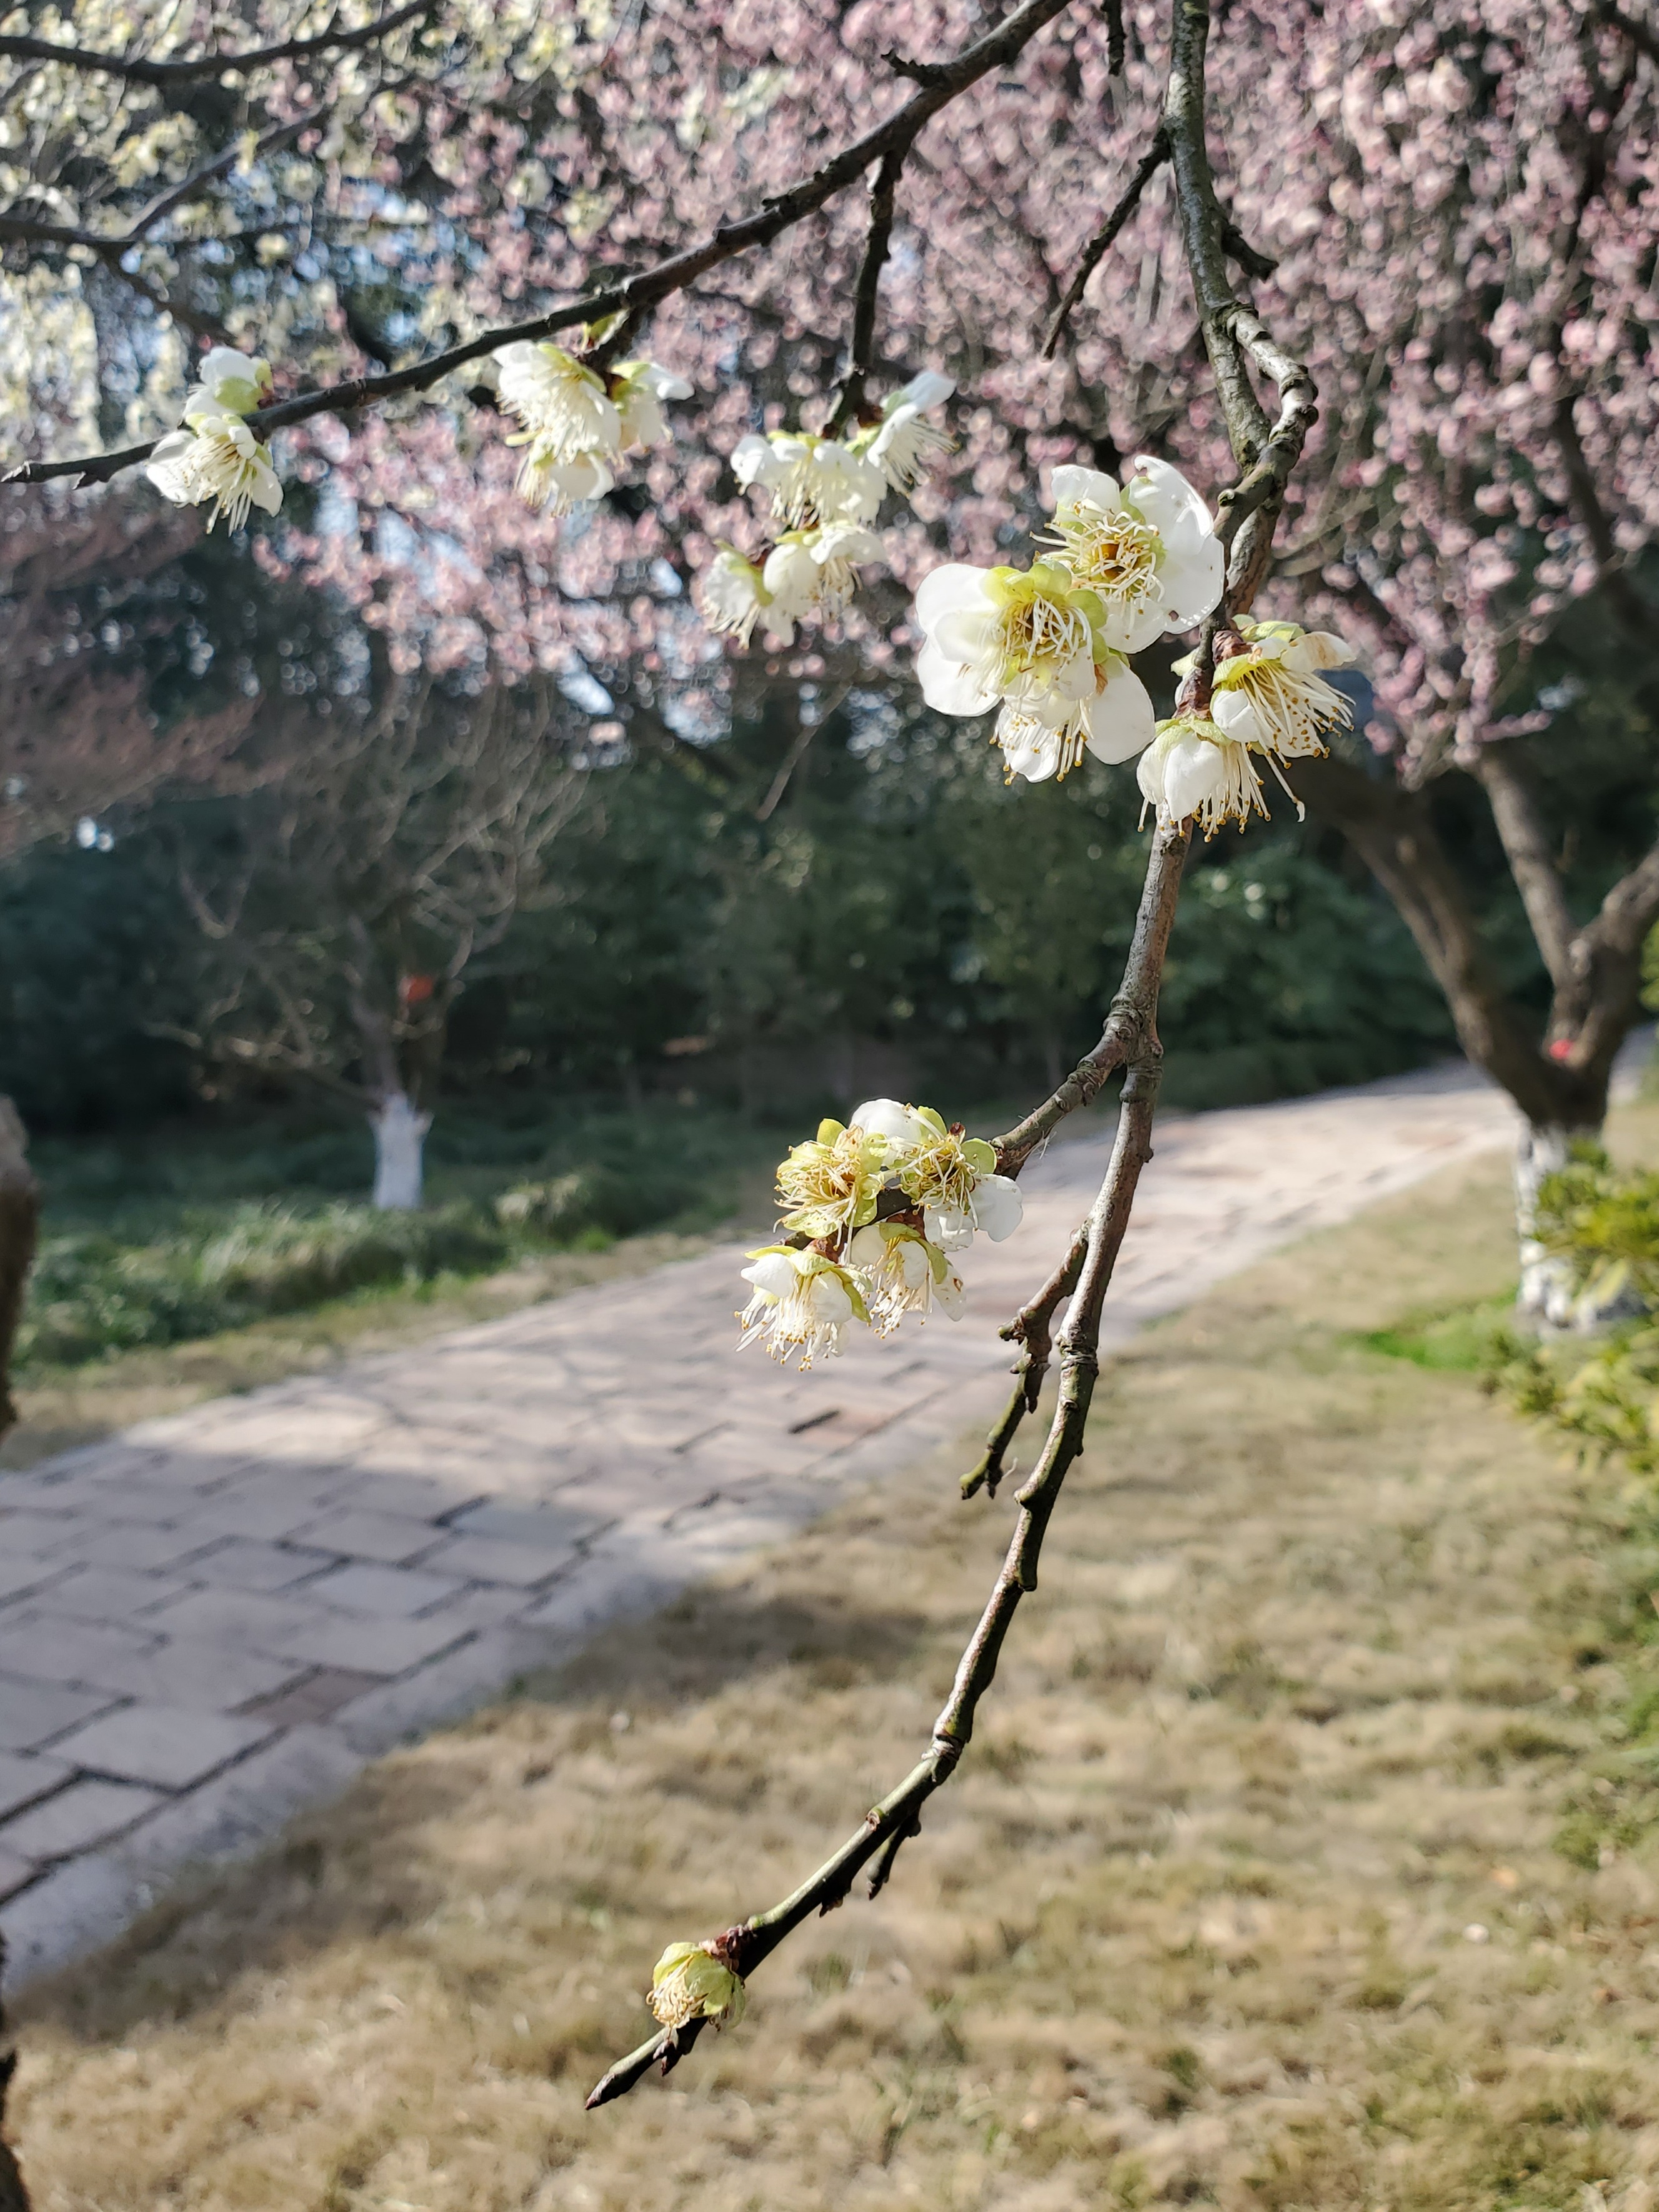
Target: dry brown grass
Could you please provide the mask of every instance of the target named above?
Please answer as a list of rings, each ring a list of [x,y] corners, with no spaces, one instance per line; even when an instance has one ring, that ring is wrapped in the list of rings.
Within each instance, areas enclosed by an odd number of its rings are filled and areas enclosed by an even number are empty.
[[[1614,1545],[1553,1453],[1460,1376],[1369,1352],[1352,1334],[1498,1291],[1510,1269],[1500,1166],[1467,1170],[1255,1271],[1143,1340],[1117,1370],[974,1753],[883,1898],[817,1923],[757,1977],[749,2020],[616,2107],[585,2117],[585,2088],[647,2025],[639,1994],[658,1948],[780,1895],[915,1755],[998,1551],[1007,1508],[955,1504],[951,1466],[922,1468],[471,1723],[386,1760],[254,1866],[214,1880],[25,2006],[20,2125],[41,2212],[884,2212],[896,2205],[1041,2212],[1213,2203],[1243,2212],[1455,2212],[1659,2204],[1652,2040],[1659,2030],[1659,1856],[1642,1844],[1585,1869],[1552,1848],[1564,1799],[1584,1781],[1620,1686],[1585,1632],[1607,1606]]]

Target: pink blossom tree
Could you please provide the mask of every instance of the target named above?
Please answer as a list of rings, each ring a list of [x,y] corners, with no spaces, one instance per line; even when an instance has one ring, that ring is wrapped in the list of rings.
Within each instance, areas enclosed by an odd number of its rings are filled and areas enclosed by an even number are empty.
[[[1612,1055],[1635,1013],[1639,942],[1659,909],[1659,847],[1640,857],[1586,922],[1570,913],[1556,858],[1505,749],[1551,711],[1528,695],[1528,656],[1577,595],[1594,591],[1642,623],[1633,562],[1654,524],[1655,36],[1612,0],[1501,0],[1475,25],[1449,4],[1233,5],[1214,33],[1201,3],[1025,2],[997,19],[938,4],[738,3],[711,22],[665,10],[561,20],[457,1],[307,34],[272,3],[224,24],[205,1],[145,58],[0,38],[0,52],[62,87],[65,108],[113,80],[88,160],[15,184],[9,236],[37,295],[92,343],[28,368],[20,480],[151,466],[169,496],[272,504],[266,443],[289,486],[261,557],[344,593],[398,665],[598,683],[621,727],[647,720],[691,744],[719,732],[733,662],[697,612],[761,635],[778,681],[819,682],[829,650],[882,668],[924,631],[923,679],[948,713],[1002,702],[998,740],[1022,774],[1049,773],[1061,726],[1030,712],[1042,636],[1042,682],[1127,697],[1098,592],[1077,582],[1087,544],[1114,549],[1096,584],[1132,595],[1151,510],[1115,507],[1126,456],[1176,462],[1218,497],[1225,594],[1206,604],[1174,717],[1139,771],[1157,813],[1134,948],[1099,1043],[984,1162],[958,1149],[937,1215],[969,1218],[976,1181],[1011,1182],[1041,1139],[1125,1070],[1113,1164],[1070,1249],[1005,1333],[1020,1347],[1018,1386],[969,1487],[992,1486],[1053,1363],[1059,1401],[1000,1574],[923,1759],[826,1864],[779,1906],[661,1962],[660,2032],[605,2077],[600,2101],[679,2059],[774,1948],[866,1871],[874,1891],[962,1756],[1088,1416],[1103,1300],[1147,1146],[1158,1076],[1158,981],[1192,830],[1254,811],[1266,741],[1223,741],[1243,675],[1309,640],[1257,629],[1252,607],[1330,621],[1368,647],[1374,750],[1297,762],[1303,789],[1345,827],[1412,925],[1474,1055],[1512,1091],[1530,1127],[1529,1162],[1600,1120]],[[744,495],[729,465],[745,435],[830,428],[862,466],[916,370],[953,375],[957,458],[840,560],[886,571],[820,631],[793,597],[802,561],[829,562],[827,478],[808,448],[796,520]],[[1436,836],[1429,788],[1455,771],[1480,778],[1557,990],[1550,1034],[1538,1040],[1490,974],[1466,891]],[[567,387],[619,416],[627,355],[649,353],[694,390],[619,483],[572,440],[569,396],[537,416],[501,353],[562,340]],[[198,414],[158,453],[155,428],[181,400],[185,361],[166,346],[177,323],[273,359],[275,394]],[[809,1205],[756,1290],[760,1316],[848,1277],[854,1226]],[[162,133],[150,112],[189,82],[230,80],[233,112]],[[914,1164],[870,1197],[896,1237],[931,1241]],[[1063,563],[995,568],[1036,514],[1052,505]],[[517,497],[581,462],[592,501],[562,520]],[[1134,749],[1079,703],[1060,751]],[[15,143],[52,167],[38,82]],[[118,416],[129,444],[95,454],[71,434]],[[143,130],[153,165],[142,197],[128,138]],[[832,1284],[811,1327],[842,1326]]]

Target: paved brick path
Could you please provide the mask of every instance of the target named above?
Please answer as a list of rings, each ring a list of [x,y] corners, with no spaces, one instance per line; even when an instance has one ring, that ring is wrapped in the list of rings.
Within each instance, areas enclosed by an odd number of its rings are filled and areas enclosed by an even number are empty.
[[[246,1849],[402,1736],[481,1700],[524,1669],[573,1650],[601,1620],[652,1609],[709,1571],[804,1526],[843,1492],[969,1429],[1000,1401],[1010,1356],[995,1328],[1040,1279],[1084,1212],[1105,1158],[1104,1133],[1054,1146],[1026,1171],[1027,1220],[1016,1237],[970,1255],[970,1311],[799,1375],[735,1350],[736,1247],[393,1353],[192,1409],[0,1480],[0,1915],[20,1980],[113,1934],[179,1867]],[[1461,1156],[1504,1142],[1512,1124],[1506,1101],[1459,1069],[1315,1099],[1175,1121],[1162,1129],[1108,1310],[1112,1343],[1292,1237],[1340,1219]]]

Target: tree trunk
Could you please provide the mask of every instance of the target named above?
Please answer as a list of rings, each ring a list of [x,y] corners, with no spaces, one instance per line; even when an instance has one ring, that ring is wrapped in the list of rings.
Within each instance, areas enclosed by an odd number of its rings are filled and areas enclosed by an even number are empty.
[[[382,1097],[368,1116],[375,1138],[376,1170],[372,1204],[379,1210],[416,1211],[422,1204],[423,1143],[433,1117],[417,1111],[407,1094],[399,1090]]]
[[[1549,1252],[1535,1236],[1538,1193],[1545,1178],[1567,1166],[1572,1146],[1577,1142],[1600,1143],[1601,1128],[1523,1123],[1515,1154],[1514,1182],[1521,1273],[1516,1301],[1517,1313],[1539,1324],[1559,1328],[1571,1327],[1581,1319],[1574,1296],[1571,1271],[1567,1261]]]
[[[10,1393],[10,1365],[14,1343],[23,1308],[29,1272],[36,1251],[40,1191],[26,1158],[26,1133],[11,1099],[0,1096],[0,1436],[15,1425],[17,1416]]]

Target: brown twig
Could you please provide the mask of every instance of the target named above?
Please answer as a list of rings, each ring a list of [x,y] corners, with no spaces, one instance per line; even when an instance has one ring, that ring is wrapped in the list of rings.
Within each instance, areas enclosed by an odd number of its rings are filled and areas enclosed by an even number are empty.
[[[768,198],[751,215],[721,223],[706,241],[525,323],[489,331],[424,361],[380,376],[353,379],[267,406],[247,417],[250,428],[260,437],[320,415],[349,413],[410,392],[428,389],[465,364],[486,356],[508,343],[544,338],[579,324],[596,322],[618,312],[649,310],[734,256],[769,245],[864,174],[873,161],[910,146],[933,117],[988,72],[1008,63],[1069,1],[1025,0],[1002,24],[946,64],[910,64],[901,72],[917,80],[920,88],[894,114],[850,144],[806,178]],[[87,483],[102,482],[149,456],[155,441],[111,454],[26,464],[8,472],[0,482],[30,483],[74,476]]]
[[[1099,1044],[1052,1097],[998,1143],[998,1168],[1013,1175],[1066,1114],[1094,1097],[1115,1066],[1126,1066],[1113,1154],[1081,1235],[1038,1296],[1003,1332],[1042,1347],[1060,1297],[1072,1299],[1059,1343],[1059,1391],[1046,1441],[1035,1469],[1016,1494],[1018,1513],[1005,1559],[922,1759],[831,1857],[787,1899],[717,1938],[718,1956],[746,1977],[805,1918],[841,1905],[860,1870],[874,1861],[873,1888],[884,1883],[927,1798],[950,1778],[970,1741],[978,1704],[994,1681],[1002,1644],[1021,1599],[1036,1587],[1043,1539],[1068,1469],[1079,1453],[1097,1373],[1103,1307],[1150,1146],[1162,1054],[1156,1027],[1159,985],[1192,823],[1158,823],[1124,975]],[[1220,627],[1249,605],[1264,566],[1286,483],[1312,418],[1312,380],[1227,287],[1221,211],[1216,201],[1205,146],[1204,51],[1208,25],[1206,0],[1173,0],[1174,36],[1163,125],[1174,163],[1185,249],[1237,464],[1250,497],[1230,511],[1223,526],[1231,550],[1226,598],[1200,643],[1200,662],[1212,654]],[[587,2100],[591,2108],[625,2094],[651,2065],[678,2063],[688,2031],[659,2033],[606,2072]],[[1028,1401],[1029,1367],[992,1441],[991,1452],[1004,1449]],[[1251,365],[1279,386],[1279,420],[1271,422],[1249,380]]]
[[[889,253],[895,212],[896,191],[908,147],[890,150],[880,162],[871,190],[869,223],[865,252],[855,285],[853,324],[846,369],[839,383],[832,411],[824,427],[825,436],[837,437],[845,427],[860,420],[866,404],[866,384],[873,357],[877,307],[880,275]]]
[[[1085,248],[1073,278],[1053,317],[1041,349],[1041,358],[1053,359],[1061,337],[1092,274],[1138,206],[1146,185],[1169,156],[1169,142],[1160,127],[1119,199]]]
[[[329,30],[309,38],[292,40],[240,53],[205,55],[178,60],[153,60],[56,45],[27,36],[0,35],[0,58],[53,64],[159,88],[199,81],[234,71],[245,72],[272,63],[302,58],[326,51],[341,51],[369,46],[415,19],[432,13],[439,0],[409,0],[409,4],[352,32]]]

